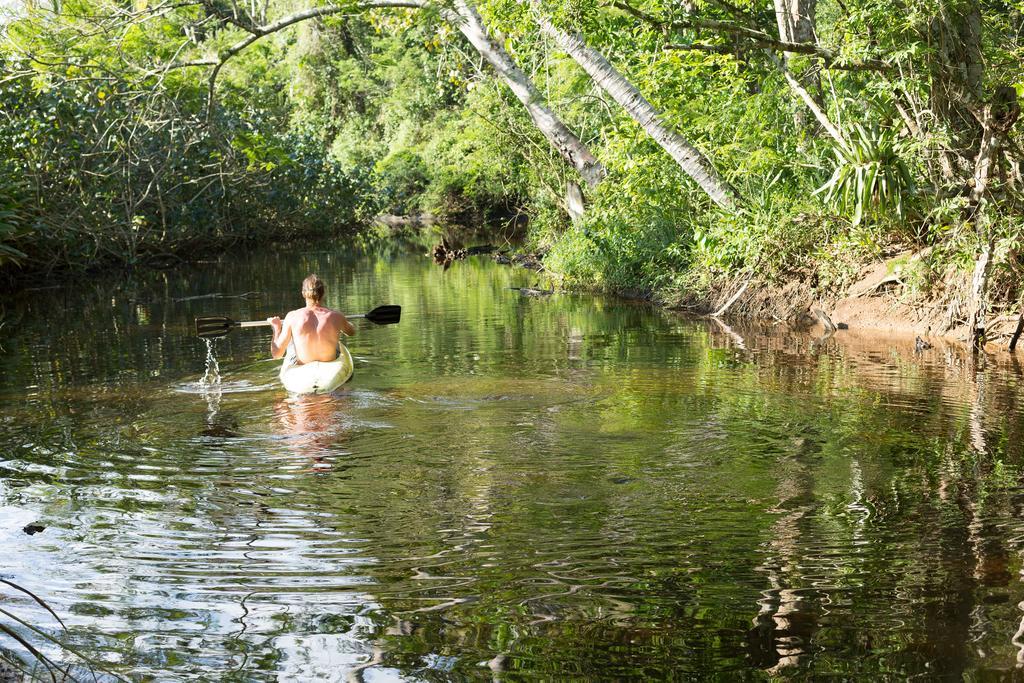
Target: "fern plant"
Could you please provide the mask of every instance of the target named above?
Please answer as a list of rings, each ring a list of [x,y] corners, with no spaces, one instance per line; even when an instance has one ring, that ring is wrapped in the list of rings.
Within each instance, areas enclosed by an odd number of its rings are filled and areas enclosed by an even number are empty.
[[[837,162],[835,170],[828,181],[814,192],[815,196],[825,192],[825,201],[836,205],[844,212],[853,214],[852,224],[858,225],[867,217],[877,217],[893,211],[899,219],[905,217],[908,205],[916,190],[911,174],[898,153],[895,136],[892,131],[856,124],[851,134],[846,134],[846,145],[836,145],[833,149]]]

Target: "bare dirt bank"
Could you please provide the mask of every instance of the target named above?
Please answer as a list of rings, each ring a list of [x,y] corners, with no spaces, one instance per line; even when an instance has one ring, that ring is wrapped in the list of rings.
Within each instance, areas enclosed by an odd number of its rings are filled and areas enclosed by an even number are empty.
[[[832,322],[847,336],[861,335],[905,337],[912,342],[918,336],[925,340],[943,340],[968,343],[969,337],[966,321],[966,298],[969,281],[962,275],[946,273],[939,288],[929,295],[916,290],[910,285],[915,270],[922,261],[922,251],[915,254],[907,252],[863,267],[848,287],[835,294],[821,294],[802,281],[769,282],[756,278],[738,278],[722,282],[716,294],[703,300],[687,301],[677,308],[708,314],[717,313],[725,319],[746,319],[785,322],[799,328],[822,328],[823,333]],[[1017,302],[992,301],[986,320],[986,351],[1006,350],[1020,318],[1021,309]]]

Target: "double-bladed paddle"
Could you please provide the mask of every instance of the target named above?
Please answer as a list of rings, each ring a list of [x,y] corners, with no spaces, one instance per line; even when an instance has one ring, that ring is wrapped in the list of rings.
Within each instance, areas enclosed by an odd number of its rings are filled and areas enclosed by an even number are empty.
[[[263,326],[270,326],[269,322],[265,320],[255,321],[236,321],[223,316],[196,317],[196,333],[201,338],[217,338],[227,335],[232,329]],[[400,322],[401,307],[397,305],[382,305],[365,314],[361,314],[346,316],[349,320],[362,318],[379,325],[394,324]]]

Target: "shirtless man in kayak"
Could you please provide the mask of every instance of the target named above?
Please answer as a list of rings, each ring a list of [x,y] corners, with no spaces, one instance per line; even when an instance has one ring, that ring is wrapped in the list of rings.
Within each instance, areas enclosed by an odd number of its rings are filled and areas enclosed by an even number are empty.
[[[323,282],[313,273],[302,282],[302,294],[306,302],[306,307],[289,312],[283,321],[278,317],[267,318],[273,329],[273,337],[271,343],[271,356],[276,359],[281,358],[285,355],[290,343],[294,342],[297,359],[302,364],[317,361],[331,362],[337,358],[340,334],[351,336],[355,334],[355,328],[344,315],[322,305],[325,290]]]

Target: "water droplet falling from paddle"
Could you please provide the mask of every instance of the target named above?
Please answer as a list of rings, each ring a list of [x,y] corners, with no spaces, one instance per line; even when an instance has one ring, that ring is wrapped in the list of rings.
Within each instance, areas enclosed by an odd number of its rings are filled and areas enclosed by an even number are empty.
[[[220,409],[221,395],[221,377],[219,371],[219,364],[214,354],[215,338],[205,338],[207,349],[204,374],[198,383],[202,388],[202,392],[207,404],[207,425],[214,425]]]
[[[205,363],[205,371],[203,376],[199,382],[200,385],[209,386],[220,385],[221,379],[219,372],[219,365],[214,353],[214,339],[206,338],[207,353]]]

